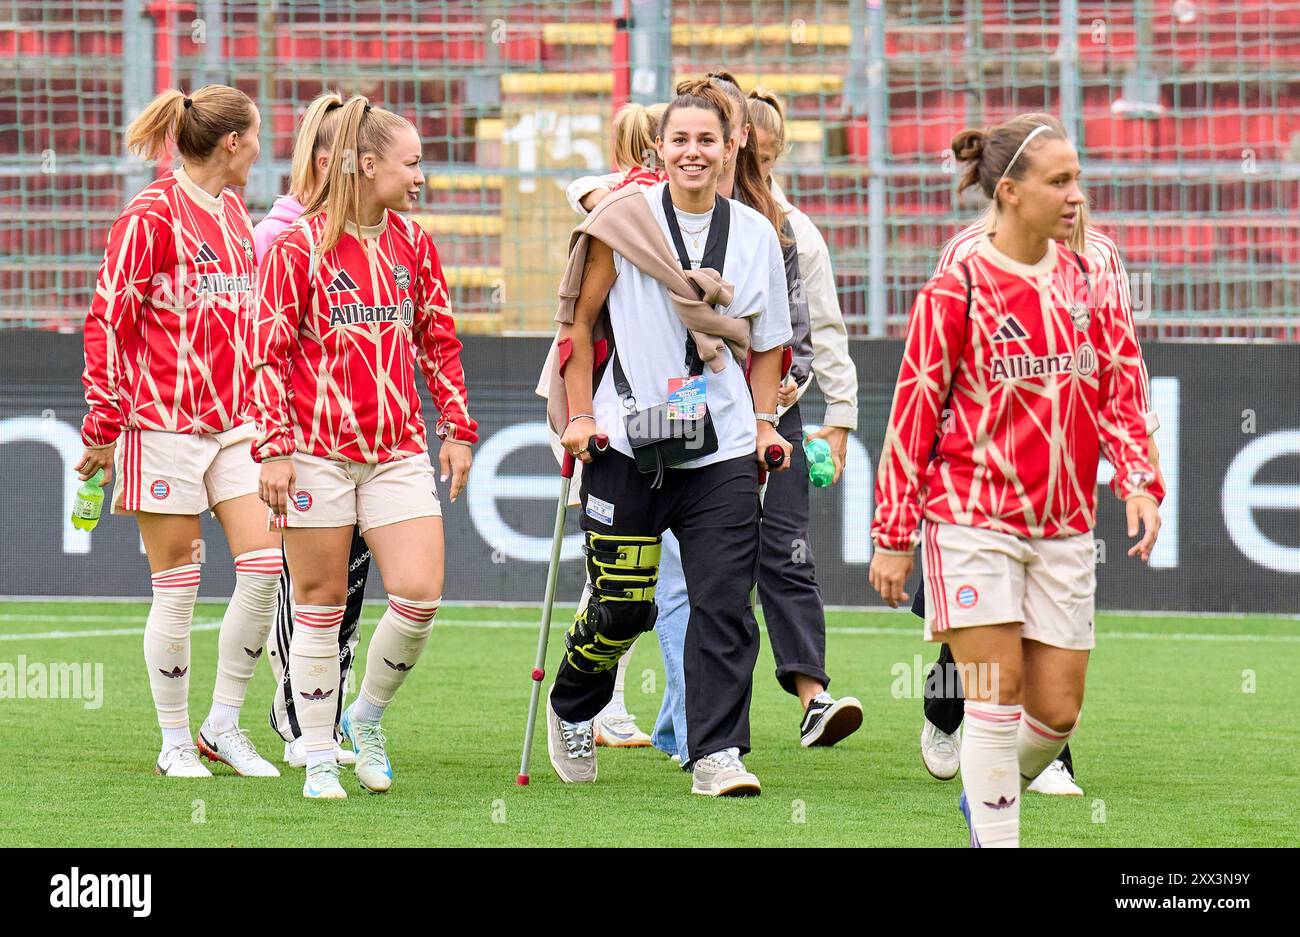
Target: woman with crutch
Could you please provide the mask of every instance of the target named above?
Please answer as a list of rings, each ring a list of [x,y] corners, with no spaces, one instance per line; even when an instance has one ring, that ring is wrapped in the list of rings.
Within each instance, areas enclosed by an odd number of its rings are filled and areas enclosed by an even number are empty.
[[[582,783],[597,779],[592,720],[609,699],[617,661],[655,621],[654,594],[662,534],[671,528],[681,542],[687,585],[701,598],[692,611],[685,649],[686,704],[692,732],[693,792],[713,796],[756,795],[761,786],[740,759],[749,749],[748,709],[759,636],[744,614],[758,556],[758,472],[768,447],[778,446],[788,467],[791,446],[777,434],[768,416],[775,408],[784,346],[791,333],[784,264],[775,232],[764,215],[717,195],[718,181],[736,151],[727,98],[706,80],[686,84],[664,113],[658,146],[669,180],[652,188],[627,187],[602,201],[576,231],[561,291],[557,353],[552,357],[548,416],[568,452],[584,462],[581,501],[592,600],[566,636],[566,652],[547,700],[548,745],[552,766],[565,782]],[[587,440],[601,432],[609,437],[611,450],[592,462]],[[612,337],[612,356],[598,362],[595,348]],[[748,384],[743,364],[753,354]]]

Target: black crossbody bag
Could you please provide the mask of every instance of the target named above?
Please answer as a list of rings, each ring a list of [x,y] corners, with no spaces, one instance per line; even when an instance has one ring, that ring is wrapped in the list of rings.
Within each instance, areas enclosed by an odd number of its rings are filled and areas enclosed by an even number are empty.
[[[613,362],[615,387],[626,409],[625,430],[637,468],[643,474],[656,474],[652,488],[661,487],[664,469],[718,452],[718,439],[708,409],[701,419],[668,419],[669,404],[665,403],[643,410],[637,410],[635,397],[619,361],[619,354],[616,347]],[[701,267],[710,267],[722,274],[729,235],[730,212],[728,199],[717,196]],[[691,265],[677,221],[669,190],[665,185],[663,192],[664,208],[670,233],[683,270],[690,271]],[[704,363],[688,329],[685,342],[685,364],[687,376],[697,376],[703,373]]]

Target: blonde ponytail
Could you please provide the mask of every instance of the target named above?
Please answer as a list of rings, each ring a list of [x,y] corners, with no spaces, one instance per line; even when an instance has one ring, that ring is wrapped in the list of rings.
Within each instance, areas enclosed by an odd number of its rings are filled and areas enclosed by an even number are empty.
[[[306,207],[306,214],[326,213],[326,223],[317,252],[324,254],[336,246],[348,222],[360,226],[360,158],[368,153],[382,156],[392,144],[396,130],[408,121],[391,111],[371,106],[367,98],[357,94],[339,109],[331,158],[324,182]]]
[[[778,160],[786,151],[786,129],[784,109],[778,97],[762,88],[753,88],[748,95],[748,118],[752,125],[763,130],[773,138],[776,146]]]
[[[152,162],[167,156],[169,142],[174,141],[182,159],[200,163],[207,159],[223,137],[232,132],[244,134],[253,123],[254,107],[252,100],[243,92],[225,85],[206,85],[189,97],[177,89],[168,89],[159,94],[126,129],[127,150]]]
[[[315,160],[319,154],[332,151],[334,138],[339,122],[339,112],[344,103],[341,94],[330,91],[319,95],[309,104],[303,116],[295,141],[292,155],[289,190],[291,196],[304,205],[310,200],[316,189]]]
[[[615,169],[626,171],[638,166],[653,168],[658,160],[655,142],[662,116],[667,107],[667,103],[658,103],[648,107],[635,103],[629,103],[619,109],[614,120],[615,151],[614,155]]]

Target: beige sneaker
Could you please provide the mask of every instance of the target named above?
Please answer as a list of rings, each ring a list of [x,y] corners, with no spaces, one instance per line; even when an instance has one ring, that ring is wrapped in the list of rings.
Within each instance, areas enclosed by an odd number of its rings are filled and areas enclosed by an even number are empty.
[[[597,777],[597,766],[592,721],[570,723],[560,719],[552,707],[549,692],[547,699],[548,751],[552,767],[564,783],[593,783]]]
[[[758,778],[746,769],[736,748],[729,748],[697,760],[694,765],[692,793],[708,796],[736,797],[757,796],[762,792]]]

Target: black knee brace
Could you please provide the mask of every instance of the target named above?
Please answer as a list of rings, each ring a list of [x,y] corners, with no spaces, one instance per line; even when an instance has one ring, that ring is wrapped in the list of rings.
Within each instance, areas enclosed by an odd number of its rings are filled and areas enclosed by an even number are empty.
[[[576,670],[593,674],[609,670],[632,647],[639,635],[653,628],[657,612],[654,595],[661,550],[661,538],[625,535],[605,535],[588,532],[586,550],[591,596],[585,611],[580,611],[566,637],[567,659]]]

